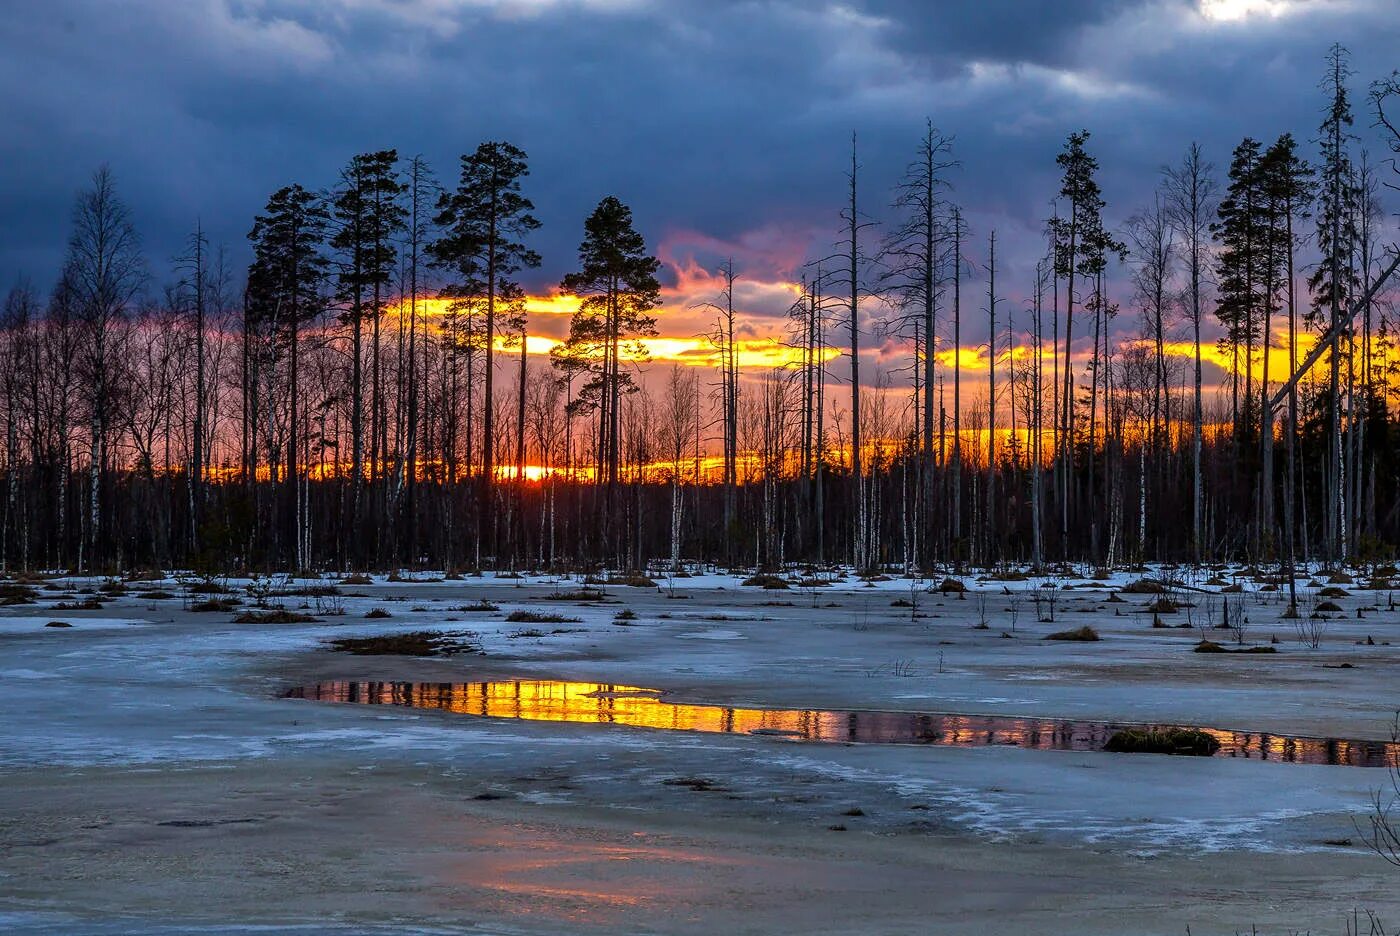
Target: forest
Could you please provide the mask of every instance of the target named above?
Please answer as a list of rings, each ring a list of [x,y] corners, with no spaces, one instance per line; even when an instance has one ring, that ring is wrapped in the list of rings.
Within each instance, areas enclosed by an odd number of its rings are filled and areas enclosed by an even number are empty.
[[[793,302],[786,320],[771,322],[785,353],[764,365],[744,361],[734,260],[720,266],[702,366],[651,360],[666,274],[624,200],[607,195],[582,222],[578,255],[553,291],[575,302],[566,338],[541,353],[531,329],[529,279],[541,267],[527,153],[507,141],[484,141],[441,181],[426,161],[390,149],[353,155],[335,179],[278,188],[250,221],[247,246],[213,245],[194,222],[183,252],[155,275],[113,171],[99,167],[76,199],[63,271],[51,288],[14,285],[0,316],[0,417],[3,427],[0,563],[4,568],[264,570],[653,568],[699,562],[772,571],[794,563],[916,572],[964,565],[1245,561],[1261,564],[1370,561],[1392,556],[1400,527],[1400,390],[1391,299],[1399,260],[1387,207],[1400,151],[1400,76],[1356,79],[1345,48],[1334,45],[1319,69],[1318,125],[1242,141],[1227,155],[1186,142],[1165,162],[1149,205],[1115,207],[1127,220],[1113,225],[1089,130],[1069,132],[1057,156],[1034,281],[1012,283],[998,267],[998,232],[971,230],[957,197],[958,143],[930,121],[912,137],[903,178],[869,179],[854,135],[828,242],[791,274]],[[906,350],[908,366],[862,374],[862,349],[892,342]]]

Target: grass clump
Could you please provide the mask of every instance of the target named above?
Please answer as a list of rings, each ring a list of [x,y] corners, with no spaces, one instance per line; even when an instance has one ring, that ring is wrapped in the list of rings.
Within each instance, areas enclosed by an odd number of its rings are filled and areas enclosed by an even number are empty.
[[[1046,635],[1045,640],[1091,642],[1101,640],[1097,631],[1090,626],[1085,625],[1075,629],[1061,631]]]
[[[632,587],[657,587],[657,583],[652,579],[644,574],[636,573],[610,576],[607,580],[607,584],[620,585]]]
[[[544,596],[546,600],[559,601],[573,601],[584,602],[601,601],[605,599],[605,593],[599,589],[581,588],[571,592],[561,591],[552,592]]]
[[[761,573],[744,580],[741,584],[745,586],[758,587],[773,590],[785,590],[789,588],[789,584],[786,580],[779,576],[771,574]]]
[[[552,624],[580,623],[580,619],[567,617],[557,614],[521,610],[512,612],[506,616],[506,621],[516,623]]]
[[[1323,601],[1316,606],[1315,610],[1319,612],[1337,613],[1343,610],[1339,605],[1332,601]]]
[[[463,612],[495,612],[500,610],[499,606],[486,599],[482,599],[470,605],[464,605],[451,609]]]
[[[225,612],[234,610],[239,604],[238,600],[233,598],[213,598],[191,604],[188,609],[193,612]]]
[[[1194,648],[1193,652],[1200,653],[1229,654],[1259,654],[1263,653],[1272,654],[1277,652],[1275,647],[1267,645],[1233,648],[1228,648],[1211,640],[1203,640]]]
[[[1108,739],[1104,747],[1105,751],[1119,753],[1152,753],[1187,756],[1213,756],[1220,748],[1220,742],[1213,736],[1199,729],[1179,728],[1130,728],[1118,731]]]
[[[419,631],[388,635],[340,638],[329,641],[329,646],[331,650],[358,655],[399,655],[425,657],[436,656],[449,656],[466,653],[482,653],[481,646],[470,639],[476,635],[468,633],[449,633],[433,631]]]
[[[364,616],[367,619],[386,619],[392,617],[391,613],[382,608],[374,608],[367,612]]]
[[[1155,594],[1159,595],[1165,592],[1164,586],[1159,582],[1155,580],[1146,578],[1142,578],[1129,583],[1120,588],[1122,592],[1130,594]]]
[[[34,588],[27,585],[11,583],[0,584],[0,605],[7,606],[34,603],[38,597],[38,591]]]
[[[247,611],[235,617],[233,623],[242,624],[281,624],[314,623],[318,620],[310,615],[284,609],[273,609],[264,611]]]
[[[341,578],[341,584],[346,585],[364,586],[373,584],[373,578],[367,574],[361,573],[354,573]]]
[[[102,602],[95,598],[87,598],[80,601],[68,602],[59,602],[52,606],[52,610],[67,611],[81,610],[82,611],[101,610],[103,606]],[[9,599],[0,600],[0,605],[12,603]]]
[[[938,586],[937,590],[943,594],[954,593],[963,593],[967,591],[967,587],[960,581],[951,577],[946,577]]]

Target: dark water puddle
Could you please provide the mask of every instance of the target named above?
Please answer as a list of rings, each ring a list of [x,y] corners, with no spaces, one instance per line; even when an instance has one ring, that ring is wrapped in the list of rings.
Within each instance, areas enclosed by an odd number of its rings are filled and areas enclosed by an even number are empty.
[[[666,701],[657,689],[586,682],[520,680],[464,683],[431,683],[352,681],[326,682],[291,690],[285,697],[327,702],[391,705],[440,710],[481,717],[612,725],[691,732],[769,736],[807,742],[836,743],[913,744],[965,747],[999,745],[1045,750],[1100,751],[1111,736],[1129,723],[1042,719],[1008,716],[879,711],[745,708]],[[1400,743],[1294,736],[1191,726],[1155,725],[1160,728],[1189,727],[1205,731],[1221,742],[1216,756],[1306,764],[1383,767],[1400,763]]]

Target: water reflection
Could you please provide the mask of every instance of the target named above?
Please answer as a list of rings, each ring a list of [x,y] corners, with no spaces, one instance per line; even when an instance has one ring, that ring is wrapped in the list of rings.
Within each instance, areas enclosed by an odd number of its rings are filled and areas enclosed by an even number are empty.
[[[612,684],[540,680],[459,683],[431,683],[352,681],[326,682],[291,690],[286,697],[328,702],[393,705],[442,710],[481,717],[598,724],[696,732],[771,736],[799,741],[966,746],[1004,745],[1045,750],[1098,751],[1123,724],[1000,716],[878,711],[743,708],[673,702],[662,699],[660,690]],[[1400,762],[1400,743],[1278,735],[1200,727],[1221,742],[1217,756],[1309,764],[1382,767]]]

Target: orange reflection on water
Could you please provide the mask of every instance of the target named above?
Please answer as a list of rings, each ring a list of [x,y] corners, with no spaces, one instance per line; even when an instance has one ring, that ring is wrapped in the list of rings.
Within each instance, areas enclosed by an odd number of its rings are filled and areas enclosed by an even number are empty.
[[[909,744],[948,746],[1010,746],[1043,750],[1098,751],[1125,723],[1041,719],[1005,716],[884,711],[746,708],[666,701],[658,689],[612,684],[549,680],[516,680],[461,683],[429,683],[354,681],[325,682],[289,691],[287,697],[329,702],[394,705],[441,710],[487,718],[612,725],[691,732],[762,735],[811,742]],[[1385,768],[1400,763],[1400,743],[1281,735],[1200,727],[1220,741],[1219,756],[1297,763]]]

